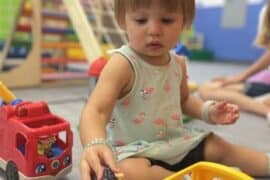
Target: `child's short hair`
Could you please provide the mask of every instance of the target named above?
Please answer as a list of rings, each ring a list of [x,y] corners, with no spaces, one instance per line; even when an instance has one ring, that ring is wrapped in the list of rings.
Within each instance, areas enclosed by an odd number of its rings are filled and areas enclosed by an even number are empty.
[[[161,6],[170,11],[181,11],[183,15],[184,25],[184,27],[190,27],[193,21],[195,14],[195,0],[159,0]],[[151,3],[155,0],[114,0],[114,9],[115,17],[120,27],[123,25],[126,10],[134,10],[141,7],[150,7]]]
[[[263,22],[259,22],[260,24],[259,31],[255,40],[255,45],[269,49],[270,49],[270,1],[268,0],[267,5],[261,15],[262,16],[260,20]]]

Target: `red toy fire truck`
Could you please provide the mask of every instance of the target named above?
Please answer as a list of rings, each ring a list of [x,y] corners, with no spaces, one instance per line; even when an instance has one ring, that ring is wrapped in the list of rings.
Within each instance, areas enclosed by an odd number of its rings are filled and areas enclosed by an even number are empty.
[[[14,105],[9,104],[0,106],[0,166],[5,172],[8,180],[29,179],[55,179],[68,173],[72,167],[72,151],[73,137],[70,125],[67,121],[51,113],[46,102],[30,102],[24,101]]]

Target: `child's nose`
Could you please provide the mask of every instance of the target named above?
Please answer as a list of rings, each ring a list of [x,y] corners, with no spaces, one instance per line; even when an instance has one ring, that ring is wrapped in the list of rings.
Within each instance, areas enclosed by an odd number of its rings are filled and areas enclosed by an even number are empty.
[[[160,35],[162,31],[162,27],[161,27],[160,23],[156,22],[152,22],[150,25],[149,30],[149,35],[154,36],[159,36]]]

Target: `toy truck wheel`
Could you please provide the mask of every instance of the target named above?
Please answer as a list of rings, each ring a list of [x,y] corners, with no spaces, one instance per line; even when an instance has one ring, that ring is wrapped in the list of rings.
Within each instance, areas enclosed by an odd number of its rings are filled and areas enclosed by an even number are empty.
[[[6,168],[6,173],[5,171],[7,179],[8,180],[19,180],[18,172],[17,167],[15,163],[11,161],[9,161]]]

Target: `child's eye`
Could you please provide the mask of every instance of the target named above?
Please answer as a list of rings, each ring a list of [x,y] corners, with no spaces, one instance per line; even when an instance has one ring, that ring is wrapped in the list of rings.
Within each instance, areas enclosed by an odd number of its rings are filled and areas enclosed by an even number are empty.
[[[174,20],[171,18],[163,18],[160,20],[164,23],[169,24],[173,22]]]
[[[139,24],[145,24],[147,21],[147,19],[135,19],[135,21]]]

